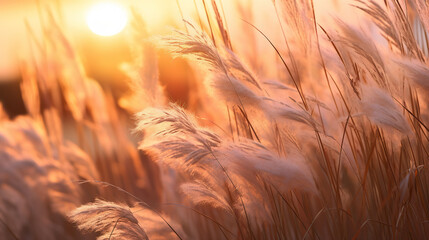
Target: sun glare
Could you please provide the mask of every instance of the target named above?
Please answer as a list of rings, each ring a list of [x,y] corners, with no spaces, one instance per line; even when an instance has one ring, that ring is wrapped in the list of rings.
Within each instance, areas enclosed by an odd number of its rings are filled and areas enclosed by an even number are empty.
[[[127,15],[126,11],[123,6],[116,3],[110,2],[104,2],[94,5],[89,11],[86,20],[88,26],[92,32],[98,35],[103,36],[112,36],[119,33],[123,30],[127,23]]]

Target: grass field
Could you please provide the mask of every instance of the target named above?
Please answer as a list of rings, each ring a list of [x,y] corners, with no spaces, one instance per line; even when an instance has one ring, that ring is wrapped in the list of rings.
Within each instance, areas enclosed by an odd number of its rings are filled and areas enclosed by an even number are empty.
[[[46,10],[41,17],[43,35],[32,34],[30,22],[28,39],[34,55],[21,63],[21,93],[28,114],[10,119],[0,104],[0,239],[288,239],[426,239],[429,234],[429,148],[429,69],[428,60],[429,4],[424,0],[353,1],[349,7],[359,20],[328,16],[329,21],[319,22],[313,0],[279,0],[229,1],[239,7],[226,9],[224,0],[194,0],[196,11],[165,34],[153,34],[144,17],[137,11],[132,12],[129,47],[134,60],[120,67],[127,76],[129,91],[118,97],[87,76],[79,54],[68,39],[54,11]],[[160,76],[175,76],[176,72],[185,78],[186,86],[164,82]],[[256,18],[259,9],[250,7],[250,3],[270,6],[261,10],[269,19]],[[162,59],[171,57],[180,62],[170,69]],[[181,12],[183,1],[173,1]],[[240,34],[234,32],[237,26],[242,26]],[[178,95],[174,91],[181,87],[185,89]]]

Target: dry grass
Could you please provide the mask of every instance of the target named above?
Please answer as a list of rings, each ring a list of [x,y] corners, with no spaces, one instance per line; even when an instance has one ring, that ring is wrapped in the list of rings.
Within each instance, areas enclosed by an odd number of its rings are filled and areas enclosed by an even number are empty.
[[[229,32],[221,1],[201,1],[206,16],[198,16],[200,26],[185,21],[186,31],[178,30],[167,36],[150,36],[142,18],[135,12],[131,48],[135,54],[135,61],[122,67],[130,78],[131,95],[117,101],[86,75],[78,57],[50,12],[42,16],[44,36],[41,40],[30,34],[35,56],[23,65],[22,93],[29,115],[10,120],[0,104],[0,235],[5,239],[191,239],[425,239],[429,234],[429,177],[427,168],[429,141],[428,90],[429,80],[427,28],[428,4],[424,1],[355,1],[355,9],[378,33],[371,33],[340,19],[335,26],[318,25],[312,0],[273,1],[273,11],[284,34],[282,43],[273,41],[257,23],[245,23],[262,42],[262,52],[275,54],[275,58],[247,59],[234,47],[247,42],[235,42]],[[197,73],[199,90],[191,94],[199,104],[185,109],[177,103],[167,103],[158,79],[157,52],[160,48],[178,58],[186,58]],[[130,115],[134,116],[134,132],[139,138],[138,144],[132,141],[125,126]],[[72,128],[77,140],[76,145],[68,140],[64,130]],[[249,47],[253,46],[253,36],[249,36]]]

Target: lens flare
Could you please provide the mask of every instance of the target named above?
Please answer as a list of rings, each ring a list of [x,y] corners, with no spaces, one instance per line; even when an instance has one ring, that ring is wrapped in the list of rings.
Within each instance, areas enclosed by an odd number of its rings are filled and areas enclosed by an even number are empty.
[[[112,36],[121,32],[125,27],[127,23],[127,13],[125,9],[120,5],[116,3],[110,2],[102,2],[92,7],[88,13],[86,20],[88,26],[92,32],[98,35],[103,36]]]

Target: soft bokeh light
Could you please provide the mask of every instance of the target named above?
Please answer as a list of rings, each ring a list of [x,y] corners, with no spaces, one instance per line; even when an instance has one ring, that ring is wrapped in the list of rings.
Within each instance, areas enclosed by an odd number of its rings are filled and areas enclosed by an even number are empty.
[[[92,32],[98,35],[103,36],[112,36],[117,34],[121,32],[125,27],[127,23],[127,13],[124,8],[120,5],[116,3],[110,2],[103,2],[97,4],[90,9],[87,16],[87,23]]]

